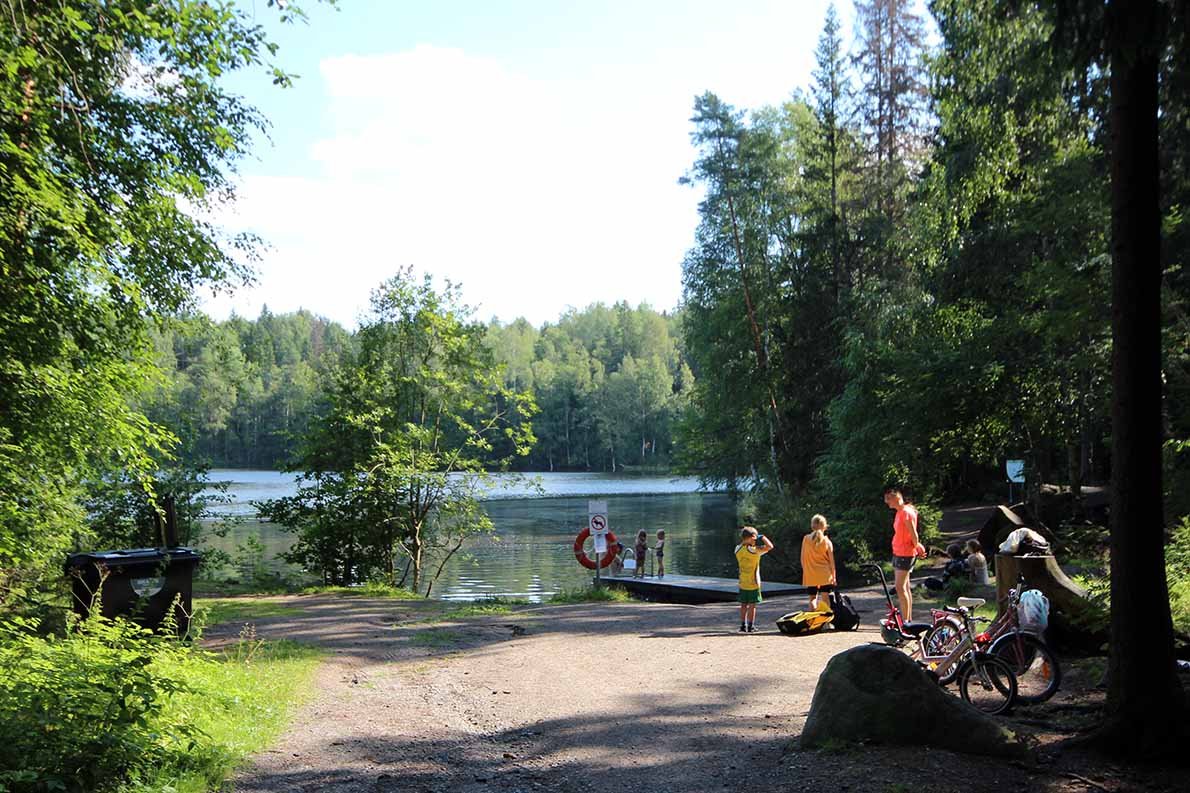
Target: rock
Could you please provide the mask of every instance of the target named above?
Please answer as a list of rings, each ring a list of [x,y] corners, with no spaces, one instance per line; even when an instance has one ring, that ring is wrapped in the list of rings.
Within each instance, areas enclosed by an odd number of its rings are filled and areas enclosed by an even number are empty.
[[[963,752],[1015,759],[1026,759],[1030,752],[1017,735],[994,720],[940,687],[912,660],[902,652],[887,646],[873,644],[855,647],[832,657],[819,678],[801,740],[804,749],[841,742],[856,743],[865,741],[884,744],[923,745]]]

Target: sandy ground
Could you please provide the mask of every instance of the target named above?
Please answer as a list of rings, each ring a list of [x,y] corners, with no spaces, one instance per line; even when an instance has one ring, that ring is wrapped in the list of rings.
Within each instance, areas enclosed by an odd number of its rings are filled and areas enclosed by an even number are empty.
[[[738,610],[732,603],[697,606],[637,603],[528,607],[507,615],[434,623],[442,604],[329,596],[274,598],[303,608],[300,616],[257,620],[258,635],[319,644],[332,654],[317,673],[315,694],[277,745],[254,758],[232,783],[237,791],[617,791],[640,792],[740,790],[809,791],[1159,790],[1167,787],[1160,774],[1142,779],[1133,771],[1089,763],[1071,751],[1040,751],[1041,763],[1026,767],[922,748],[839,747],[838,751],[801,751],[797,745],[819,673],[833,653],[880,638],[875,625],[883,610],[883,597],[871,590],[852,595],[865,620],[859,631],[792,638],[780,635],[772,624],[781,613],[803,607],[799,599],[779,598],[760,605],[760,634],[738,634]],[[208,632],[214,643],[234,635],[240,626],[231,624]],[[1061,744],[1062,736],[1048,736],[1050,746]]]

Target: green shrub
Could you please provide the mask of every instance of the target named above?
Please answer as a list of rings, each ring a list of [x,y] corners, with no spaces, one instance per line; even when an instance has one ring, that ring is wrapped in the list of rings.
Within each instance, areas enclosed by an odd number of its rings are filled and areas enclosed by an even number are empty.
[[[161,720],[168,698],[188,690],[185,680],[162,660],[188,651],[180,643],[157,638],[128,621],[93,618],[66,635],[37,636],[25,623],[0,624],[0,666],[6,673],[0,680],[0,791],[103,790],[188,751],[203,735],[187,721],[170,722]]]
[[[1173,621],[1175,628],[1180,631],[1190,633],[1190,516],[1182,516],[1172,531],[1169,543],[1166,548],[1166,574],[1169,591]]]
[[[190,724],[201,734],[186,754],[171,753],[164,762],[122,787],[120,793],[200,793],[221,788],[221,783],[250,755],[267,747],[283,732],[295,707],[310,693],[309,682],[322,654],[317,649],[288,641],[259,641],[248,627],[241,634],[241,640],[221,653],[193,652],[172,654],[158,659],[159,666],[188,682],[187,690],[170,697],[157,720],[157,725]]]
[[[152,634],[128,621],[95,617],[74,625],[65,634],[38,635],[30,622],[0,624],[0,737],[0,793],[41,793],[45,791],[196,791],[204,791],[218,784],[250,753],[263,747],[283,729],[289,710],[304,690],[317,663],[318,652],[291,644],[259,642],[247,627],[239,642],[222,655],[203,652],[170,637]]]

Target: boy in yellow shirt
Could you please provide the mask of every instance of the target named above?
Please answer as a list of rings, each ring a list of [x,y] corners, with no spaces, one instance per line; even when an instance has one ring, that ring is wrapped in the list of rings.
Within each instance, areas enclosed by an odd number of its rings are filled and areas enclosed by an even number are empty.
[[[741,529],[741,543],[735,547],[735,555],[739,568],[739,594],[741,626],[739,630],[746,633],[757,632],[754,624],[757,605],[762,601],[761,590],[761,582],[759,570],[761,556],[774,548],[770,540],[759,533],[754,527],[746,526]]]

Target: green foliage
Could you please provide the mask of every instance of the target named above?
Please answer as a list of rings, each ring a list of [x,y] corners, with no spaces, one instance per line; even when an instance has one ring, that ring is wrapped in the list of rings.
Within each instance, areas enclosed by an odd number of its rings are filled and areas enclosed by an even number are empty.
[[[1190,517],[1182,516],[1174,528],[1169,542],[1166,546],[1166,578],[1169,589],[1171,610],[1175,629],[1185,634],[1190,634]]]
[[[272,314],[265,306],[255,321],[234,317],[217,324],[200,315],[176,319],[155,335],[156,357],[168,380],[144,401],[149,416],[172,429],[183,440],[179,454],[183,459],[221,467],[280,468],[295,459],[297,439],[307,431],[322,399],[322,379],[351,345],[351,336],[341,326],[304,311],[280,315]]]
[[[171,757],[142,774],[139,779],[122,787],[120,793],[198,793],[219,788],[247,758],[271,745],[287,726],[294,711],[311,693],[310,682],[323,654],[317,649],[286,641],[260,641],[246,635],[228,650],[212,655],[195,651],[157,662],[185,680],[188,690],[170,698],[164,705],[160,725],[189,724],[203,736],[185,755]]]
[[[164,495],[173,498],[179,544],[190,546],[200,543],[204,530],[222,536],[230,527],[229,520],[218,517],[212,506],[230,503],[226,484],[208,481],[206,468],[181,460],[161,462],[152,480],[146,481],[129,476],[128,472],[116,472],[87,486],[85,506],[88,515],[86,539],[97,547],[108,548],[158,547],[165,544],[162,534],[165,507]]]
[[[539,331],[523,319],[504,325],[494,320],[485,329],[484,342],[503,369],[505,386],[515,392],[530,392],[541,411],[534,421],[535,438],[529,454],[509,462],[519,470],[622,469],[625,465],[667,469],[672,459],[674,428],[694,379],[681,350],[677,316],[658,313],[647,306],[595,303],[580,311],[571,310]],[[181,437],[180,458],[197,466],[282,468],[300,459],[300,443],[326,405],[329,376],[345,357],[353,355],[361,338],[306,311],[277,315],[264,308],[256,321],[235,317],[217,324],[200,315],[176,319],[153,336],[157,362],[167,377],[142,399],[149,416]],[[511,449],[508,438],[492,438],[494,457],[506,457]]]
[[[0,56],[0,246],[0,458],[0,611],[11,611],[56,572],[61,556],[83,530],[82,485],[114,474],[147,485],[175,438],[148,420],[135,401],[158,382],[149,328],[192,303],[200,290],[243,281],[254,244],[250,237],[230,236],[203,219],[234,194],[235,165],[264,123],[257,113],[220,84],[223,74],[264,67],[282,84],[289,78],[266,60],[276,51],[248,10],[227,2],[144,3],[139,0],[77,0],[56,4],[13,3],[5,10]]]
[[[1025,458],[1030,498],[1039,498],[1039,484],[1102,482],[1109,476],[1110,270],[1105,71],[1071,64],[1053,45],[1054,16],[1050,7],[985,0],[936,0],[929,5],[942,37],[937,49],[922,61],[921,29],[908,6],[858,2],[856,47],[844,54],[836,17],[828,13],[810,91],[783,106],[745,113],[706,93],[695,101],[692,138],[699,151],[687,180],[706,186],[698,231],[684,264],[684,341],[696,382],[678,426],[681,468],[729,486],[777,491],[759,501],[765,531],[798,533],[808,511],[829,515],[842,561],[886,552],[889,520],[878,493],[886,481],[905,483],[922,511],[925,540],[937,524],[930,507],[1002,490],[1005,459]],[[1172,35],[1161,79],[1164,311],[1167,509],[1172,523],[1184,514],[1190,458],[1179,439],[1190,436],[1186,253],[1190,248],[1183,208],[1189,193],[1185,94],[1190,71],[1176,53],[1185,31]],[[937,133],[925,136],[919,111],[928,81]]]
[[[306,435],[298,495],[261,504],[262,514],[299,535],[287,557],[321,576],[327,585],[345,585],[373,579],[397,586],[406,583],[399,564],[408,563],[408,587],[428,597],[447,560],[458,552],[467,537],[492,530],[479,498],[496,482],[488,472],[530,452],[534,438],[529,420],[536,410],[531,394],[508,388],[485,340],[485,328],[471,319],[471,309],[461,303],[458,287],[448,283],[440,293],[428,276],[418,282],[407,268],[372,293],[372,316],[361,325],[354,349],[329,376],[327,407]]]
[[[71,635],[39,637],[16,623],[0,625],[0,664],[7,672],[0,680],[0,769],[0,790],[96,790],[142,773],[173,756],[185,754],[203,735],[190,723],[161,721],[168,698],[188,690],[184,677],[159,661],[187,651],[176,643],[157,640],[128,621],[95,619],[84,622]]]
[[[317,662],[318,652],[287,643],[265,643],[246,637],[224,655],[210,655],[173,639],[151,634],[128,621],[93,618],[73,626],[67,634],[42,636],[30,631],[28,625],[15,622],[0,624],[0,661],[6,671],[0,686],[0,791],[204,790],[223,781],[240,761],[278,735]]]

